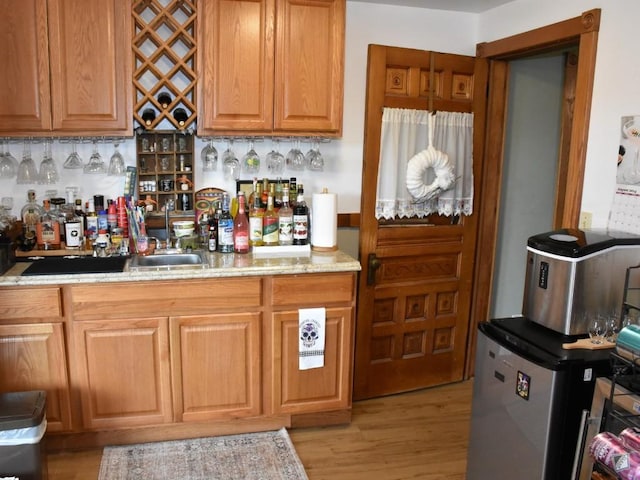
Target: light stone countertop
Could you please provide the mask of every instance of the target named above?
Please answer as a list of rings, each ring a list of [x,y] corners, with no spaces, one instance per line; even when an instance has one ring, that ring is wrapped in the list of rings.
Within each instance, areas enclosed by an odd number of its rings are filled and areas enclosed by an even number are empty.
[[[208,263],[203,266],[146,268],[142,271],[129,271],[129,260],[123,272],[111,273],[70,274],[50,275],[20,276],[31,262],[18,262],[0,278],[0,287],[71,284],[166,280],[213,278],[319,273],[353,272],[361,270],[361,265],[357,260],[340,250],[332,252],[320,252],[312,251],[307,254],[297,255],[276,253],[272,254],[226,254],[206,252]]]

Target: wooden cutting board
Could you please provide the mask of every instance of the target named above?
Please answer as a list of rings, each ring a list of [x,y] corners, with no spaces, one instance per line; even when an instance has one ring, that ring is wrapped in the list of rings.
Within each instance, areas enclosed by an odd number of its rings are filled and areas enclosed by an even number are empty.
[[[563,348],[566,349],[590,349],[590,350],[615,348],[615,343],[605,341],[599,344],[592,343],[589,338],[584,338],[570,343],[563,343]]]

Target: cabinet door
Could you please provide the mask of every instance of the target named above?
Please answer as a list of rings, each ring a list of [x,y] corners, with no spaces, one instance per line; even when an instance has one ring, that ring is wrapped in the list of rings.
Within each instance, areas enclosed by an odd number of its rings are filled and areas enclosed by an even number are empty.
[[[49,30],[49,43],[53,129],[67,132],[100,133],[132,133],[132,94],[133,89],[131,67],[131,2],[127,0],[48,0]]]
[[[204,421],[217,418],[231,417],[258,416],[261,412],[261,361],[260,357],[261,313],[231,313],[200,316],[178,317],[170,318],[171,330],[172,373],[174,381],[174,407],[177,421]]]
[[[354,321],[352,308],[326,308],[325,348],[324,367],[300,371],[298,367],[299,361],[299,315],[297,310],[293,311],[277,312],[273,314],[273,353],[272,357],[273,387],[273,412],[293,414],[343,409],[351,406],[352,327]]]
[[[228,131],[263,131],[272,129],[273,109],[274,18],[275,14],[274,0],[212,0],[198,3],[198,51],[201,76],[198,83],[198,130],[200,134]]]
[[[277,34],[275,67],[275,85],[274,130],[279,131],[305,131],[340,135],[342,130],[344,66],[345,0],[279,0],[277,7]]]
[[[0,0],[0,63],[3,67],[0,77],[0,132],[14,133],[47,130],[51,129],[48,44],[47,39],[47,4],[41,0]]]
[[[101,321],[76,321],[73,327],[76,372],[79,382],[84,427],[88,429],[104,429],[170,423],[172,419],[168,341],[168,319],[164,318],[153,318]]]
[[[61,323],[32,324],[0,325],[0,392],[16,392],[34,390],[45,390],[47,394],[46,416],[48,424],[47,429],[52,432],[70,430],[71,424],[69,384],[67,374],[63,327]]]

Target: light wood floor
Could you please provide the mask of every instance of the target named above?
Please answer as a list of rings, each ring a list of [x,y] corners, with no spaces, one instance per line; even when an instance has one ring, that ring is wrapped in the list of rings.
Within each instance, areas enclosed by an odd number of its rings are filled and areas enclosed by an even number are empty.
[[[345,426],[293,429],[289,433],[310,480],[414,480],[418,479],[435,480],[464,480],[465,476],[472,384],[472,380],[408,393],[357,402],[353,402],[353,423]],[[101,457],[101,449],[80,452],[52,454],[48,458],[49,480],[72,480],[97,479]]]

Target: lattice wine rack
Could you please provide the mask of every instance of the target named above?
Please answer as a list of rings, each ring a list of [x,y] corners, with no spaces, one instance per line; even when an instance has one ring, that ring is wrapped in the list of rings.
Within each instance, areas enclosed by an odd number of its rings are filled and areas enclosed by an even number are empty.
[[[133,0],[133,7],[134,43],[133,41],[135,102],[134,118],[142,126],[149,129],[170,125],[178,129],[187,129],[195,122],[196,116],[196,0]],[[186,119],[182,123],[174,117],[176,110],[181,108],[186,112]],[[143,119],[143,111],[153,110],[155,117],[148,124]],[[170,102],[165,107],[157,98],[162,93],[169,93]]]

